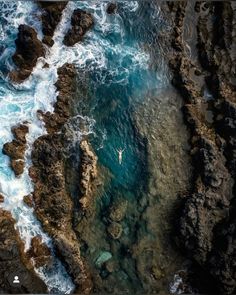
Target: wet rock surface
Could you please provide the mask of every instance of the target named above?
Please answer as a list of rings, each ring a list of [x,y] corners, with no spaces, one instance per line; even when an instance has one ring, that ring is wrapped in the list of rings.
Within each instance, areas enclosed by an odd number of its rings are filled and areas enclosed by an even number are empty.
[[[44,43],[49,46],[53,46],[54,42],[52,38],[54,34],[54,32],[61,19],[62,14],[64,9],[66,6],[68,1],[38,1],[38,5],[43,9],[42,18],[42,30],[44,35],[43,42]]]
[[[93,199],[94,197],[94,190],[93,186],[98,174],[97,169],[97,158],[92,149],[88,141],[85,140],[80,143],[80,176],[80,186],[79,184],[80,191],[79,196],[80,200],[79,201],[81,205],[82,210],[88,210],[91,205],[94,201]]]
[[[15,139],[14,139],[10,142],[4,144],[3,149],[3,153],[9,156],[10,160],[11,166],[16,176],[19,176],[24,172],[25,162],[24,158],[26,149],[26,136],[29,130],[27,125],[23,124],[18,125],[12,128],[12,134],[13,134]]]
[[[0,292],[5,294],[10,293],[24,293],[46,293],[47,289],[46,285],[39,279],[33,269],[33,265],[29,262],[24,252],[24,244],[20,239],[19,234],[14,227],[15,222],[10,213],[0,209],[0,272]],[[21,285],[18,287],[14,287],[12,284],[14,277],[14,275],[18,275],[21,280]]]
[[[45,231],[53,238],[53,242],[57,256],[63,261],[77,288],[76,293],[81,293],[86,294],[90,292],[92,287],[92,283],[88,269],[80,253],[80,244],[73,229],[73,219],[74,205],[73,200],[67,189],[65,179],[66,175],[65,170],[65,150],[63,132],[59,132],[69,117],[73,103],[75,93],[76,73],[75,67],[70,64],[65,64],[62,68],[58,69],[58,82],[55,84],[59,92],[53,113],[40,114],[45,122],[48,134],[40,137],[35,141],[32,153],[32,166],[30,170],[30,175],[35,185],[33,196],[35,207],[35,212],[38,218],[41,222]]]
[[[39,57],[43,57],[45,55],[45,51],[41,41],[37,38],[37,34],[35,30],[30,26],[21,24],[18,29],[18,33],[17,38],[15,41],[16,47],[16,51],[12,58],[14,62],[18,69],[13,71],[9,74],[10,78],[15,82],[19,83],[23,81],[30,76],[33,69],[36,64]]]
[[[25,204],[31,208],[35,207],[34,206],[33,198],[31,194],[29,195],[27,195],[23,197],[23,200]]]
[[[51,260],[51,254],[50,250],[45,243],[42,242],[42,237],[38,236],[34,237],[33,237],[31,241],[31,246],[29,250],[27,252],[27,256],[31,259],[33,259],[34,264],[36,268],[37,268],[50,264]]]
[[[63,43],[68,46],[72,46],[79,42],[83,40],[84,35],[86,34],[89,29],[91,29],[94,24],[93,16],[89,13],[81,9],[75,9],[73,13],[71,19],[71,27],[65,35]]]
[[[107,12],[108,14],[112,14],[116,13],[117,8],[117,6],[118,8],[117,3],[109,3],[107,6]]]
[[[171,7],[174,15],[174,24],[172,45],[175,51],[170,61],[170,66],[173,72],[173,83],[180,92],[185,102],[183,109],[185,120],[191,132],[191,154],[194,171],[192,191],[188,193],[184,200],[180,214],[177,232],[179,236],[178,246],[187,252],[194,263],[201,267],[201,271],[210,279],[205,286],[198,286],[198,288],[226,294],[233,294],[236,290],[236,274],[233,262],[236,254],[235,249],[236,244],[234,219],[235,205],[235,147],[234,143],[235,133],[234,119],[235,121],[236,99],[235,86],[232,82],[235,71],[235,64],[233,60],[232,49],[235,45],[235,10],[232,2],[211,2],[205,3],[197,2],[195,8],[197,21],[197,39],[198,61],[194,63],[183,49],[184,40],[180,42],[183,31],[183,19],[185,15],[186,3],[172,3]],[[213,97],[210,101],[204,97],[204,89],[210,92]],[[202,83],[196,78],[196,73],[202,77]],[[206,110],[211,112],[211,121],[208,117]],[[176,31],[180,38],[176,41]]]
[[[5,199],[3,195],[1,193],[0,195],[0,203],[3,203]]]

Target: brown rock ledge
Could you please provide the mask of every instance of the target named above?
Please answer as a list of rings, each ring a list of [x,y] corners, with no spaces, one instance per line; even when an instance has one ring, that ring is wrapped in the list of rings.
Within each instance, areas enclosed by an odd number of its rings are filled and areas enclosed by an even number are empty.
[[[11,160],[11,166],[16,176],[20,176],[23,173],[25,165],[24,157],[26,149],[26,136],[29,130],[28,126],[24,124],[19,124],[19,125],[12,128],[12,132],[15,138],[15,139],[12,140],[12,142],[5,143],[3,147],[3,153],[9,156]]]
[[[24,245],[19,236],[19,232],[14,229],[15,222],[10,213],[0,208],[0,271],[0,293],[24,293],[30,293],[34,294],[47,293],[47,288],[43,281],[38,277],[34,271],[33,266],[26,256],[24,252]],[[19,276],[21,279],[21,287],[14,287],[11,285],[14,274]]]
[[[41,222],[45,231],[52,237],[57,256],[63,261],[76,286],[76,293],[87,294],[91,291],[93,284],[87,266],[80,253],[80,244],[73,229],[73,222],[74,204],[71,196],[68,191],[66,186],[65,157],[64,137],[62,128],[69,118],[72,113],[75,92],[76,90],[76,71],[74,66],[70,64],[66,64],[58,70],[58,79],[56,86],[59,92],[56,103],[54,107],[54,113],[49,113],[44,114],[40,111],[40,116],[44,119],[48,133],[38,138],[33,145],[32,158],[33,165],[30,170],[30,175],[35,184],[33,196],[35,205],[35,212],[37,217]],[[91,178],[93,170],[88,169],[88,174]],[[86,150],[90,157],[90,151]]]
[[[37,236],[31,239],[31,246],[29,250],[27,252],[27,256],[34,261],[34,265],[38,268],[47,265],[49,265],[52,260],[51,259],[51,252],[50,250],[45,243],[42,242],[42,238],[41,236]]]

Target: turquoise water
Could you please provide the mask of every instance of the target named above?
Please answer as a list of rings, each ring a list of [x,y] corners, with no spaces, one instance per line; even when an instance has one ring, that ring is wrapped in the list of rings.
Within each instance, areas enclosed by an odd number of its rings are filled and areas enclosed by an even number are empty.
[[[112,175],[112,181],[107,188],[102,200],[108,205],[111,197],[118,191],[124,194],[131,200],[138,197],[137,195],[145,186],[148,177],[147,164],[147,152],[146,139],[140,136],[136,127],[133,117],[133,113],[138,106],[144,102],[147,93],[156,93],[168,84],[168,78],[165,70],[157,72],[152,60],[150,52],[153,48],[158,31],[162,31],[167,25],[164,20],[159,14],[158,6],[153,6],[145,1],[135,7],[135,13],[123,8],[121,3],[119,9],[120,14],[119,17],[113,15],[108,17],[111,22],[116,18],[119,24],[119,30],[109,30],[105,32],[98,31],[102,38],[106,38],[107,45],[104,53],[106,60],[106,68],[103,68],[99,71],[90,71],[90,80],[89,85],[90,91],[89,98],[85,100],[86,110],[83,114],[94,118],[96,122],[95,129],[95,136],[93,140],[94,145],[97,149],[97,154],[101,165],[109,169]],[[124,149],[121,166],[119,163],[117,150]],[[164,59],[159,53],[160,60],[156,62],[156,66],[160,66]]]
[[[41,58],[38,62],[30,78],[21,85],[14,85],[7,79],[7,73],[14,68],[11,57],[15,50],[14,42],[19,24],[24,23],[31,25],[37,30],[39,39],[43,38],[39,18],[41,13],[36,3],[20,1],[0,2],[0,16],[1,20],[0,37],[0,150],[4,143],[12,140],[11,127],[24,121],[28,121],[30,131],[27,138],[28,148],[26,155],[26,168],[21,178],[16,178],[9,167],[9,159],[0,152],[0,191],[5,197],[4,208],[11,211],[17,222],[17,227],[28,249],[32,237],[39,234],[51,248],[51,239],[43,232],[39,222],[35,218],[32,210],[23,205],[23,196],[33,191],[33,186],[28,175],[28,169],[31,162],[30,158],[31,146],[35,139],[46,132],[43,125],[37,118],[36,113],[38,109],[45,111],[52,111],[56,96],[56,91],[54,84],[57,79],[57,69],[66,62],[74,63],[80,72],[87,72],[89,77],[87,98],[82,99],[78,106],[78,113],[80,120],[84,121],[89,127],[90,138],[99,160],[99,164],[107,168],[111,175],[111,179],[105,188],[101,201],[102,206],[107,206],[117,195],[121,195],[131,201],[135,201],[144,190],[148,178],[147,163],[147,150],[146,139],[141,137],[136,127],[133,114],[136,109],[145,99],[146,94],[157,91],[169,82],[163,62],[162,53],[163,49],[159,48],[159,60],[152,60],[152,49],[157,46],[156,35],[160,31],[165,30],[166,23],[159,13],[158,7],[150,3],[145,2],[127,1],[119,2],[119,13],[115,15],[106,15],[106,8],[107,2],[85,1],[69,2],[54,36],[55,45],[48,50],[45,59]],[[88,33],[83,43],[67,48],[62,43],[63,37],[69,26],[71,13],[78,7],[89,11],[95,16],[95,28]],[[55,270],[41,269],[36,270],[48,286],[50,291],[59,292],[71,292],[74,287],[64,268],[55,257]],[[76,142],[80,140],[84,132],[75,126],[75,132],[72,140]],[[122,163],[118,162],[118,149],[124,149]],[[46,61],[50,68],[42,68]]]

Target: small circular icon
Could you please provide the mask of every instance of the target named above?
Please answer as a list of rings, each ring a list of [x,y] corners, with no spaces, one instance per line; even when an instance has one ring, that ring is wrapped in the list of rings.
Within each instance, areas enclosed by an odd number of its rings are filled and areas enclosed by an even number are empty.
[[[19,277],[17,276],[15,276],[13,282],[15,284],[20,284]]]
[[[8,280],[11,286],[15,288],[17,288],[21,287],[22,281],[22,275],[18,273],[16,274],[17,273],[13,274],[15,273],[11,274],[8,278]]]

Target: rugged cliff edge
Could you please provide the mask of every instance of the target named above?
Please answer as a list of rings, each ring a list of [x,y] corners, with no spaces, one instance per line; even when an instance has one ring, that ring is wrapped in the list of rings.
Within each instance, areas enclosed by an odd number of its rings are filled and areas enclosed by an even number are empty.
[[[169,63],[173,73],[173,84],[178,89],[184,100],[183,114],[191,132],[191,153],[194,172],[192,191],[185,196],[177,225],[178,245],[200,267],[200,271],[210,279],[203,289],[221,293],[232,294],[236,292],[236,274],[234,262],[236,258],[236,226],[235,222],[236,200],[235,182],[236,162],[235,143],[236,127],[235,123],[236,111],[235,58],[233,52],[235,48],[235,6],[233,2],[196,2],[194,16],[197,20],[196,31],[196,44],[193,39],[191,44],[186,44],[184,34],[186,24],[185,17],[189,10],[188,2],[168,3],[173,16],[173,31],[172,44],[174,51]],[[187,54],[186,45],[191,49],[196,46],[198,55],[196,60]]]
[[[18,231],[15,230],[14,226],[15,222],[10,213],[0,208],[0,273],[0,293],[24,293],[46,293],[47,289],[46,285],[39,279],[33,269],[33,266],[26,256],[24,252],[24,244],[20,239]],[[12,284],[14,279],[17,274],[21,281],[21,285],[17,287]]]
[[[42,222],[43,227],[48,234],[52,237],[57,254],[65,264],[69,273],[72,277],[74,282],[77,287],[76,292],[86,294],[90,292],[92,287],[92,283],[88,268],[80,253],[80,243],[73,229],[73,221],[74,203],[72,198],[67,189],[65,178],[66,178],[65,166],[66,160],[65,156],[66,150],[62,128],[72,114],[72,110],[75,96],[76,86],[76,71],[74,66],[70,64],[65,64],[62,68],[58,69],[58,79],[56,86],[59,92],[56,103],[54,107],[54,113],[38,114],[44,119],[48,134],[40,137],[35,141],[32,153],[32,166],[30,170],[30,175],[35,185],[33,196],[35,204],[34,208],[38,219]],[[87,141],[81,141],[81,147],[84,152],[84,160],[81,169],[83,177],[80,182],[83,182],[84,194],[83,206],[88,205],[89,194],[91,182],[96,177],[96,157],[91,150]]]
[[[25,164],[24,158],[26,149],[26,136],[29,130],[27,124],[19,124],[19,125],[12,128],[12,132],[14,136],[14,139],[10,142],[4,144],[3,149],[3,153],[9,156],[10,158],[10,163],[13,170],[16,176],[20,176],[23,173]]]
[[[43,57],[45,55],[45,51],[42,43],[37,37],[37,33],[34,29],[27,25],[21,24],[18,29],[17,39],[15,40],[16,48],[15,54],[12,56],[13,61],[17,67],[17,69],[13,71],[9,74],[11,80],[19,83],[23,81],[30,76],[31,73],[36,64],[39,57]]]

